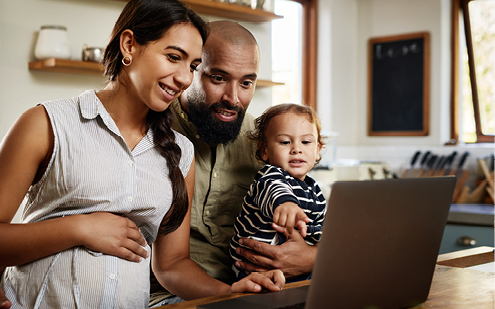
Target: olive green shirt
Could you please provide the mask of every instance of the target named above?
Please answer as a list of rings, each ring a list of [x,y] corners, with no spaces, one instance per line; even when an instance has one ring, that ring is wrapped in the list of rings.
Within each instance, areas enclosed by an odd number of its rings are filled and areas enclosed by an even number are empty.
[[[247,113],[241,128],[241,132],[236,140],[226,145],[217,145],[215,162],[212,162],[212,152],[209,146],[202,141],[196,127],[188,120],[188,115],[182,110],[179,100],[174,100],[171,105],[174,117],[173,129],[189,138],[194,145],[195,153],[195,184],[191,215],[190,256],[196,263],[212,277],[229,284],[234,281],[235,276],[231,268],[232,264],[228,250],[230,241],[234,233],[234,221],[240,212],[243,200],[257,172],[264,165],[255,158],[256,145],[245,136],[245,132],[254,129],[254,117]],[[172,295],[157,284],[152,284],[150,305]]]

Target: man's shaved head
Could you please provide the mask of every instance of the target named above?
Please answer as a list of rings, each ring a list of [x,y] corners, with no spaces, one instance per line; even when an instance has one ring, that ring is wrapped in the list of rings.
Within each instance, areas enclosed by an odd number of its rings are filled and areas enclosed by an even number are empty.
[[[242,26],[236,22],[230,21],[223,20],[219,21],[209,22],[210,30],[210,34],[206,42],[205,47],[207,47],[209,41],[212,42],[219,40],[223,41],[223,42],[235,45],[257,45],[257,42],[252,33]]]

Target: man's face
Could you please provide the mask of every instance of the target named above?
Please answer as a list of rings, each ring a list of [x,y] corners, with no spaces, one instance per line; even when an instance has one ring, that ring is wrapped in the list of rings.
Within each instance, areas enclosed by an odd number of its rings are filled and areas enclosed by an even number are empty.
[[[223,46],[210,42],[215,48],[214,52],[210,49],[203,52],[202,61],[194,77],[192,85],[184,93],[187,99],[187,106],[182,105],[188,113],[190,121],[196,125],[199,134],[205,143],[211,145],[226,144],[236,139],[239,133],[246,110],[254,94],[259,64],[259,51],[257,45],[227,45],[223,42]]]

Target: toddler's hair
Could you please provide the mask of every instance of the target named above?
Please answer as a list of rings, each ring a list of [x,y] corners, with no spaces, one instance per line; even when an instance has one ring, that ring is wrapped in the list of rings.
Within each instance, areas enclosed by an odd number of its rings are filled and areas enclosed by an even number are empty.
[[[247,137],[251,140],[257,142],[256,158],[261,161],[268,163],[262,159],[261,155],[267,144],[266,137],[266,130],[270,120],[276,116],[288,113],[292,113],[305,116],[310,123],[315,124],[318,134],[317,141],[322,147],[325,143],[321,134],[321,123],[314,109],[308,106],[291,103],[285,103],[272,106],[264,111],[262,115],[255,120],[255,129],[247,133]],[[316,162],[317,165],[321,160],[321,153]]]

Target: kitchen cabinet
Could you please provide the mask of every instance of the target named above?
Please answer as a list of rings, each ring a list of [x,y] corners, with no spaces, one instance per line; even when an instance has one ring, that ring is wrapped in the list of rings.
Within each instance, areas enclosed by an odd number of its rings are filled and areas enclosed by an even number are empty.
[[[29,63],[29,70],[34,71],[54,72],[59,73],[79,74],[84,75],[103,76],[104,68],[101,64],[94,62],[78,61],[61,59],[51,58],[46,60],[34,61]],[[259,79],[257,82],[257,87],[271,87],[284,84],[282,83]]]
[[[494,239],[494,205],[454,204],[453,204],[450,209],[444,233],[440,250],[440,254],[482,246],[488,246],[493,247],[495,242]]]
[[[454,224],[448,223],[445,228],[441,246],[439,254],[440,254],[482,246],[494,246],[494,227]]]

